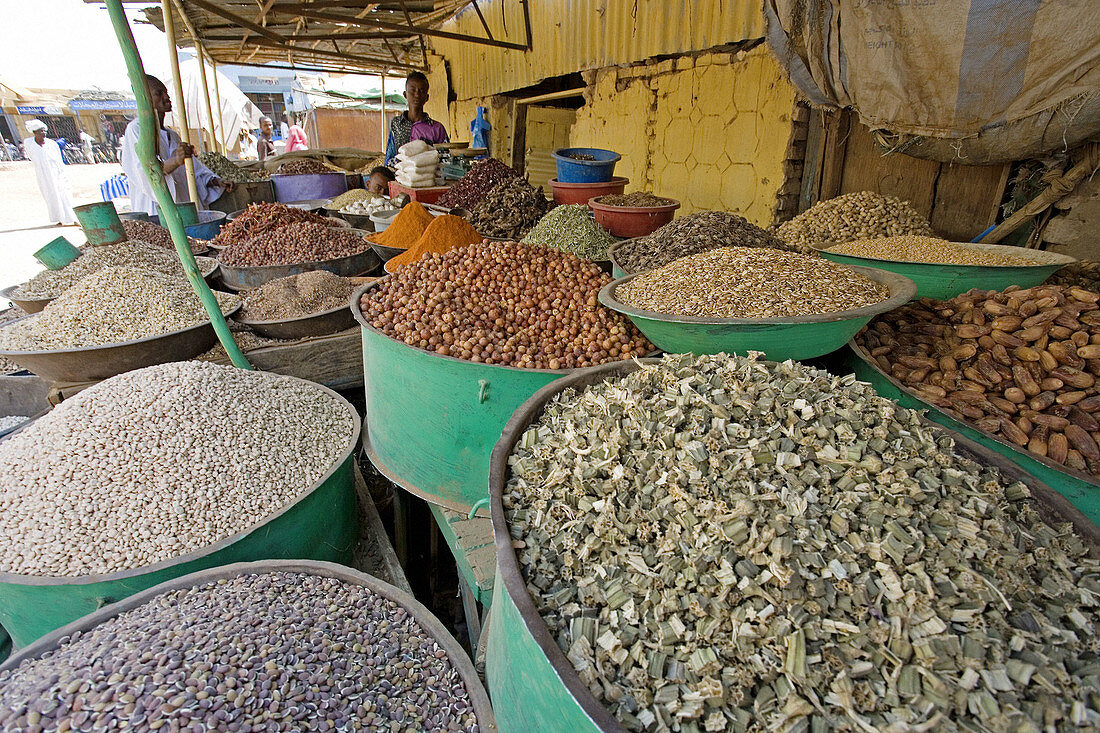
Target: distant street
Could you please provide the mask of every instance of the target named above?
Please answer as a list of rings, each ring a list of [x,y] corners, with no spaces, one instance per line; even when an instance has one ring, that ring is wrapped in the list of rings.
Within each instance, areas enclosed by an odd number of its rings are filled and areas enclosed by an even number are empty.
[[[56,237],[64,235],[75,245],[80,246],[86,241],[79,227],[52,227],[47,218],[47,208],[38,189],[32,162],[24,161],[12,162],[0,162],[0,288],[23,282],[43,268],[33,257],[32,253]],[[96,164],[92,165],[68,165],[66,171],[73,188],[74,205],[101,201],[99,187],[102,182],[122,171],[119,164]],[[120,209],[128,207],[128,199],[115,200]],[[0,299],[0,308],[8,302]]]

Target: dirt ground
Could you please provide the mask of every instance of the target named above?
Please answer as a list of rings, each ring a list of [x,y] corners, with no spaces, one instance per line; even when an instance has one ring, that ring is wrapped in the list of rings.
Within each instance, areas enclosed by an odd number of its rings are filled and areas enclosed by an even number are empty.
[[[51,224],[48,220],[46,205],[39,191],[32,163],[28,161],[0,162],[0,288],[23,282],[43,268],[31,254],[57,236],[64,236],[76,246],[82,246],[86,240],[79,227],[61,227]],[[92,165],[70,165],[65,168],[72,186],[74,205],[100,201],[99,185],[122,170],[119,164],[96,164]],[[129,210],[128,199],[117,199],[116,206],[121,210]],[[0,308],[6,307],[8,302],[0,298]]]

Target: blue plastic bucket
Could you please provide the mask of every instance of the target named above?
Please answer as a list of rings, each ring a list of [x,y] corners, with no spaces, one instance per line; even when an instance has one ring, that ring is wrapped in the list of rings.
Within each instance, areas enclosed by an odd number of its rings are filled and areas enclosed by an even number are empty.
[[[613,177],[616,163],[621,159],[621,155],[609,150],[590,148],[563,148],[553,152],[553,156],[556,162],[557,172],[557,180],[562,183],[596,183],[609,182]],[[569,157],[574,154],[580,154],[592,156],[595,160],[580,160]]]
[[[198,223],[185,227],[185,232],[188,237],[201,240],[209,240],[214,238],[219,232],[226,219],[227,215],[223,212],[215,211],[199,211],[198,216]],[[154,216],[149,219],[152,223],[161,224],[159,216]]]

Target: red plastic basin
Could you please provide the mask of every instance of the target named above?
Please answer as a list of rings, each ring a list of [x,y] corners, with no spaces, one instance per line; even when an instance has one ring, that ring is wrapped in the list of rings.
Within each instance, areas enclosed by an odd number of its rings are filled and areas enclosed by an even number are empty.
[[[632,238],[645,236],[673,220],[674,212],[682,205],[679,201],[668,199],[671,203],[663,206],[651,207],[612,206],[600,203],[597,196],[587,201],[594,214],[595,220],[612,235],[617,237]]]
[[[550,179],[554,200],[557,205],[579,204],[583,205],[588,203],[591,198],[605,195],[622,194],[630,180],[625,177],[613,177],[610,181],[595,183],[569,183],[559,182],[557,178]]]

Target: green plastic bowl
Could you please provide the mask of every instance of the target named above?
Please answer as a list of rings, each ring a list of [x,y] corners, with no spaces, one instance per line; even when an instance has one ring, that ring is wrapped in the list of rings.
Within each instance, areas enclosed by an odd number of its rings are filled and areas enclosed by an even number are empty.
[[[906,277],[882,270],[864,267],[852,267],[855,271],[889,288],[889,298],[879,303],[852,310],[809,316],[750,319],[730,318],[712,318],[665,314],[640,309],[624,304],[616,298],[617,289],[639,275],[631,275],[615,280],[600,290],[599,299],[602,304],[627,316],[652,343],[665,352],[702,354],[733,353],[744,355],[751,351],[763,352],[768,360],[805,359],[824,355],[840,349],[873,317],[905,304],[916,293],[916,285]]]
[[[893,272],[911,279],[917,286],[916,297],[947,300],[975,288],[986,290],[1002,290],[1012,285],[1026,288],[1039,285],[1060,268],[1076,261],[1073,257],[1055,253],[1009,246],[974,243],[954,243],[955,245],[975,250],[1028,258],[1042,263],[1028,266],[992,266],[939,264],[869,258],[830,252],[823,249],[818,252],[825,258],[844,265],[872,267]]]

